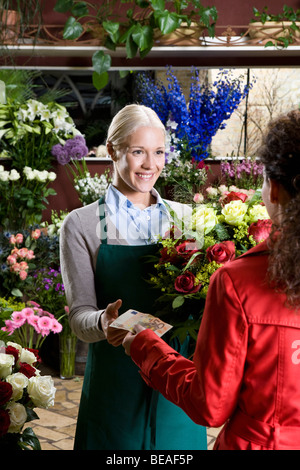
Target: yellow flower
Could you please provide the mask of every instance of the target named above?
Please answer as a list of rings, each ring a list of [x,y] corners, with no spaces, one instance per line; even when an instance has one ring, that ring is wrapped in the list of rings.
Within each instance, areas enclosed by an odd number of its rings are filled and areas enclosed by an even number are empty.
[[[251,223],[259,221],[257,220],[262,220],[269,219],[269,216],[265,206],[258,204],[254,205],[249,209],[249,222]]]
[[[216,211],[212,207],[208,207],[204,204],[197,205],[197,207],[191,218],[191,228],[197,232],[206,234],[210,232],[218,222]]]
[[[233,200],[224,206],[222,210],[222,213],[225,219],[225,222],[229,224],[230,225],[238,225],[242,223],[243,221],[248,208],[248,206],[240,200]]]

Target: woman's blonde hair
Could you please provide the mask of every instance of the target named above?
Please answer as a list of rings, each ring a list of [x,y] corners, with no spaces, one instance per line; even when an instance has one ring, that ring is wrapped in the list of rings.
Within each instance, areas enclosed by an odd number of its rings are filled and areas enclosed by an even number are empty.
[[[133,134],[139,127],[152,127],[159,128],[166,134],[165,127],[155,111],[150,108],[143,105],[135,104],[130,104],[121,109],[113,118],[109,127],[107,135],[107,142],[116,152],[123,147],[129,135]]]

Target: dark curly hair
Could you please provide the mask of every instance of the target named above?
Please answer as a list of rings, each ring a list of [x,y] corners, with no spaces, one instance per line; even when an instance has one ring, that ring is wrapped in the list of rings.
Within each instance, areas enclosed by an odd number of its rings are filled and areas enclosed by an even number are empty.
[[[280,225],[275,227],[269,239],[270,256],[268,272],[271,285],[278,291],[286,294],[287,305],[294,308],[300,308],[300,110],[294,110],[270,123],[268,130],[263,140],[258,156],[265,167],[265,172],[267,177],[280,183],[290,196],[290,200],[285,206]]]

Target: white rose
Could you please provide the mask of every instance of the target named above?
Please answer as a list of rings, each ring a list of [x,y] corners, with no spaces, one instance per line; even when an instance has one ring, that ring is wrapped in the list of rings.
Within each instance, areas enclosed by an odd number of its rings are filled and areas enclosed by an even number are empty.
[[[24,388],[26,388],[28,384],[28,378],[23,374],[19,372],[15,373],[6,377],[6,382],[10,383],[12,386],[13,390],[12,399],[16,401],[20,400],[22,397]]]
[[[4,170],[4,166],[2,165],[0,165],[0,172],[3,172]]]
[[[20,432],[20,431],[27,419],[27,414],[26,409],[22,404],[18,403],[12,402],[6,408],[9,413],[10,421],[10,425],[8,431],[8,432],[12,433],[16,433]]]
[[[9,375],[11,374],[13,365],[15,361],[14,356],[10,355],[11,354],[0,353],[0,378],[5,378]]]
[[[259,220],[269,219],[269,216],[266,207],[262,205],[258,204],[254,205],[249,209],[249,211],[250,223],[255,222],[256,222]]]
[[[4,171],[0,172],[0,180],[5,182],[9,180],[9,171]]]
[[[248,206],[240,200],[233,200],[224,206],[222,210],[222,214],[224,215],[225,220],[228,224],[236,226],[242,223],[243,221],[248,208]]]
[[[191,221],[192,227],[190,227],[200,233],[204,232],[206,235],[210,232],[218,222],[216,211],[212,208],[208,207],[204,204],[199,204],[192,216]]]
[[[55,172],[49,172],[48,175],[48,179],[49,181],[53,181],[55,180],[57,175],[56,174]]]
[[[35,363],[37,360],[37,359],[34,353],[28,350],[23,348],[21,352],[20,358],[20,362],[24,362],[31,365]]]
[[[13,169],[10,172],[9,178],[11,181],[15,181],[19,179],[20,177],[20,175],[17,170]]]
[[[56,390],[53,380],[51,376],[40,376],[36,377],[30,377],[27,389],[29,395],[35,406],[42,408],[47,408],[54,405],[54,402]]]

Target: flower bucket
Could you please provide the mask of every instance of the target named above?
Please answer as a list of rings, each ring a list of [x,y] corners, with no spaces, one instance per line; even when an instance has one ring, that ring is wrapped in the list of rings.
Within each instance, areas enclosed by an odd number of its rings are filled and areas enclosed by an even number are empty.
[[[60,361],[60,379],[70,379],[74,377],[75,373],[75,362],[76,350],[77,338],[74,333],[69,329],[71,328],[65,326],[59,336],[59,343],[60,355],[59,353]]]

